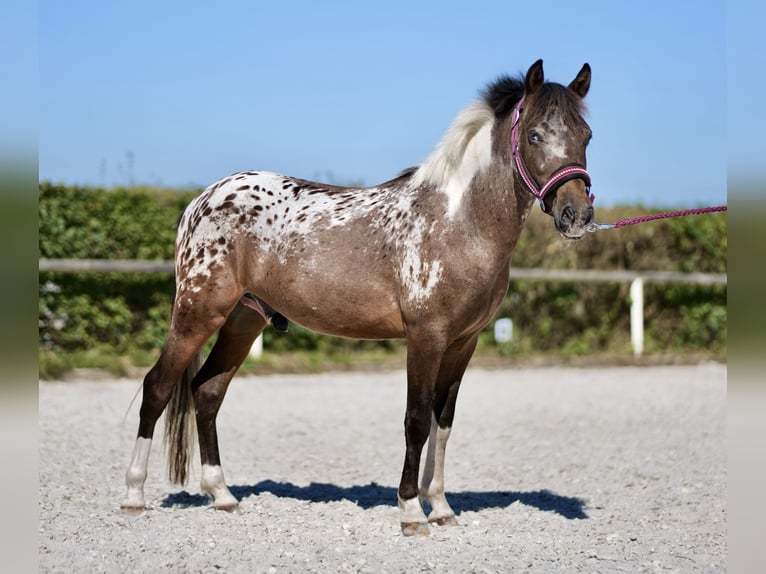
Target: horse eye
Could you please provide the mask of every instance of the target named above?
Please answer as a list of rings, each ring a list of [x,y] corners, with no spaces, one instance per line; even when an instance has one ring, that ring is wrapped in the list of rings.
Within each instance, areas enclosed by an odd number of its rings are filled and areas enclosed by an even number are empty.
[[[529,133],[529,142],[532,143],[538,143],[542,141],[542,138],[539,133],[533,130],[532,129]]]

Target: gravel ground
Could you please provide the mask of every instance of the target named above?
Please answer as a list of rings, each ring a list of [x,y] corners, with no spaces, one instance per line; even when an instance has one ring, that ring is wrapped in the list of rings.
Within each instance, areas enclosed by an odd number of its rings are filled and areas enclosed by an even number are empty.
[[[461,391],[454,428],[447,452],[446,477],[448,496],[461,524],[457,527],[433,527],[430,538],[401,537],[395,497],[403,458],[404,372],[252,377],[235,379],[219,416],[219,438],[227,481],[241,504],[238,513],[209,510],[209,499],[199,493],[198,457],[187,489],[166,482],[162,448],[156,440],[146,485],[147,511],[133,518],[118,511],[124,492],[124,474],[133,446],[139,401],[122,420],[139,383],[125,380],[39,383],[40,513],[39,563],[41,572],[722,572],[726,571],[726,365],[706,364],[698,366],[468,370]]]

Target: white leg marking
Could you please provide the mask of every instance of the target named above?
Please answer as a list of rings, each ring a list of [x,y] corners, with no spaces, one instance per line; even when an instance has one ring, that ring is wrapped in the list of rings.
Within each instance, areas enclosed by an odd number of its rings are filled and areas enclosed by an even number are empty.
[[[401,522],[406,523],[426,523],[427,519],[422,508],[419,498],[418,496],[405,500],[398,496],[398,506],[400,510],[401,518]]]
[[[432,415],[432,421],[427,450],[427,454],[422,477],[420,490],[421,496],[427,499],[432,509],[428,517],[429,522],[453,522],[448,520],[455,514],[447,502],[444,491],[444,466],[446,445],[450,434],[450,428],[440,428]]]
[[[397,495],[400,514],[400,520],[402,532],[405,536],[426,536],[430,534],[428,525],[428,521],[424,513],[418,496],[405,500]]]
[[[219,465],[212,465],[202,464],[202,477],[200,487],[202,491],[211,494],[214,498],[213,508],[232,510],[238,506],[238,501],[231,493],[225,483],[224,477],[222,469]]]
[[[126,473],[127,496],[121,507],[127,509],[142,509],[144,506],[144,497],[143,488],[147,475],[147,470],[152,441],[152,439],[138,437],[136,441],[130,463]]]

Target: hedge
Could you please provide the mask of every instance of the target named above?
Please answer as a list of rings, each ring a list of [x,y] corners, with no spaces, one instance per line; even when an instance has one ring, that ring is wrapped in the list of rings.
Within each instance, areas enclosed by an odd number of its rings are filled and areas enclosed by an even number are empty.
[[[165,342],[174,279],[160,274],[74,273],[41,272],[39,279],[39,340],[41,353],[63,354],[86,351],[133,357],[155,357]],[[176,222],[186,204],[199,190],[172,190],[147,188],[105,189],[56,185],[45,182],[39,186],[40,257],[172,260]],[[560,240],[549,217],[534,208],[512,258],[515,267],[562,269],[643,270],[726,273],[726,214],[717,214],[666,220],[616,230],[602,231],[575,243]],[[497,315],[513,318],[515,335],[511,344],[495,344],[489,326],[482,336],[479,350],[506,354],[551,353],[573,356],[599,352],[629,353],[629,312],[628,285],[513,281]],[[667,284],[645,285],[645,353],[703,353],[725,354],[727,335],[726,287]],[[400,344],[389,342],[351,341],[318,335],[293,325],[286,335],[267,330],[264,336],[264,349],[274,351],[315,350],[331,353],[345,353],[359,348],[396,349]],[[610,209],[597,209],[597,220],[604,221],[656,212],[637,205]]]

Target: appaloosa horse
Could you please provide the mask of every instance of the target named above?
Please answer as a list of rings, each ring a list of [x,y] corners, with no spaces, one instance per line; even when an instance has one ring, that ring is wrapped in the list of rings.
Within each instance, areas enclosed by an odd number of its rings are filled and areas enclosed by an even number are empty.
[[[176,289],[168,339],[161,356],[145,378],[137,439],[127,474],[126,510],[142,510],[149,454],[156,421],[169,402],[166,430],[170,479],[183,484],[187,474],[190,422],[198,427],[202,468],[201,489],[212,495],[214,508],[233,509],[239,504],[225,484],[217,443],[216,417],[229,383],[256,337],[271,322],[284,328],[287,319],[309,329],[336,336],[372,339],[407,338],[406,453],[397,497],[403,534],[429,534],[428,523],[456,524],[455,516],[444,495],[444,451],[450,432],[460,383],[482,328],[488,324],[508,289],[510,257],[536,197],[564,239],[580,239],[593,216],[585,152],[592,133],[582,116],[592,74],[587,63],[568,86],[545,81],[541,59],[520,78],[502,77],[487,87],[481,98],[460,112],[438,146],[422,165],[378,186],[358,189],[332,186],[262,171],[237,173],[210,186],[190,203],[180,220],[176,244]],[[218,331],[218,339],[203,366],[198,370],[202,345]],[[430,436],[423,476],[417,485],[422,451]],[[428,501],[432,510],[426,518],[419,497]]]

